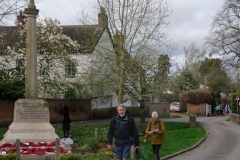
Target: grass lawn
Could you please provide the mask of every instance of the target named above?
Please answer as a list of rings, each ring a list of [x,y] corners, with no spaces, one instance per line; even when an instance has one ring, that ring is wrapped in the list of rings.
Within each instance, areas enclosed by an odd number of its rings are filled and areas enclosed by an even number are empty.
[[[166,127],[165,142],[162,146],[160,153],[161,157],[165,157],[166,156],[188,148],[194,145],[205,136],[206,132],[202,127],[198,127],[198,126],[191,128],[189,128],[189,123],[175,122],[164,122]],[[109,125],[85,125],[77,122],[73,122],[71,126],[70,136],[77,145],[79,150],[86,150],[88,144],[89,145],[90,144],[94,136],[95,130],[95,128],[98,128],[98,134],[100,135],[107,136],[107,133]],[[139,159],[154,159],[153,157],[152,148],[150,143],[150,139],[149,137],[148,142],[144,143],[143,141],[143,137],[140,137],[140,141],[141,149],[138,155]],[[56,133],[61,137],[63,136],[62,127],[61,123],[60,125],[53,125],[55,128]],[[2,139],[4,134],[7,130],[8,129],[0,129],[0,139]]]
[[[202,127],[198,127],[198,126],[191,128],[189,128],[189,123],[171,122],[164,122],[166,127],[165,142],[162,146],[162,147],[160,151],[161,157],[165,157],[166,156],[188,148],[194,145],[198,142],[205,136],[206,132]],[[101,135],[107,135],[108,127],[110,125],[80,125],[77,123],[72,123],[71,126],[71,138],[75,141],[73,142],[78,143],[79,149],[86,148],[86,146],[91,140],[94,135],[94,132],[95,128],[98,128],[98,134]],[[143,143],[143,137],[140,137],[141,150],[138,156],[143,159],[145,158],[150,159],[154,159],[153,157],[152,150],[150,142],[150,138],[149,138],[147,143]],[[59,126],[55,126],[56,130],[57,135],[63,135],[61,125]]]

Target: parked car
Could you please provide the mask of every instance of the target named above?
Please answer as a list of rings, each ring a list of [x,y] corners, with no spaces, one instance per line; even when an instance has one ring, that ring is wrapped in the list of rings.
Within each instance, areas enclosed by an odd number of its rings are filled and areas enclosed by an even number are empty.
[[[180,103],[178,102],[173,102],[171,103],[170,104],[170,112],[173,111],[180,111]]]

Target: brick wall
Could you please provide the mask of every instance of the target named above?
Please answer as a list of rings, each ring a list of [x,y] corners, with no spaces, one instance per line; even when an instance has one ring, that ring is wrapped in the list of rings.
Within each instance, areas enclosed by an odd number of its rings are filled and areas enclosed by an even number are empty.
[[[63,119],[63,116],[59,114],[60,110],[63,106],[63,105],[67,105],[69,107],[69,111],[70,117],[73,121],[85,121],[91,119],[91,100],[67,100],[49,99],[45,99],[48,103],[50,115],[50,122],[53,123],[61,123]],[[0,125],[6,125],[6,126],[11,124],[13,120],[14,106],[15,101],[18,101],[16,100],[1,100],[0,98]]]
[[[6,124],[10,123],[9,124],[13,121],[14,105],[14,104],[16,100],[0,100],[0,121],[1,119],[0,123],[1,125],[1,122],[8,123]]]
[[[189,114],[193,114],[194,113],[198,115],[206,116],[206,104],[205,103],[199,104],[189,104],[188,102],[187,107],[187,113]]]
[[[153,111],[155,111],[160,115],[170,115],[170,104],[168,103],[145,103],[145,105],[149,107],[149,117]]]

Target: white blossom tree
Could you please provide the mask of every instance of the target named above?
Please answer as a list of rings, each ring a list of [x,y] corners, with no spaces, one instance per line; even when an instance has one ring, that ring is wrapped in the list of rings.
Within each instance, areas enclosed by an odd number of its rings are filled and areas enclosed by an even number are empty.
[[[63,34],[62,27],[60,27],[60,22],[57,20],[53,20],[49,18],[37,22],[37,48],[38,64],[38,85],[39,97],[61,97],[64,93],[64,92],[70,88],[74,88],[73,83],[65,73],[68,72],[68,68],[65,68],[70,65],[73,69],[71,71],[71,75],[75,75],[77,71],[76,66],[76,62],[71,58],[71,54],[78,54],[79,44],[67,36]],[[24,65],[26,53],[26,27],[23,27],[23,29],[18,31],[16,34],[20,34],[17,39],[11,39],[15,42],[13,46],[7,46],[3,38],[1,42],[3,49],[5,44],[6,49],[4,53],[1,53],[0,70],[4,70],[13,78],[24,78],[25,65]]]

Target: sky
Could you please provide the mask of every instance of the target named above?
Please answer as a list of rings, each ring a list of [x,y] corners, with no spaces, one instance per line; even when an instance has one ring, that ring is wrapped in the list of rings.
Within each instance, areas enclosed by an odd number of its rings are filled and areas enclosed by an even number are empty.
[[[182,47],[188,47],[194,41],[196,45],[201,51],[204,43],[204,39],[208,34],[209,29],[214,17],[218,10],[220,10],[225,0],[171,0],[171,4],[168,8],[172,10],[172,13],[168,20],[170,23],[166,30],[173,42],[177,44],[177,49],[172,52],[175,56],[179,58],[183,57],[184,52]],[[39,18],[43,19],[49,17],[58,19],[62,25],[76,25],[80,23],[77,20],[77,15],[80,11],[81,6],[85,11],[91,15],[96,14],[96,17],[98,12],[89,4],[89,0],[40,0],[40,2],[35,4],[38,10],[40,10],[39,14]]]

